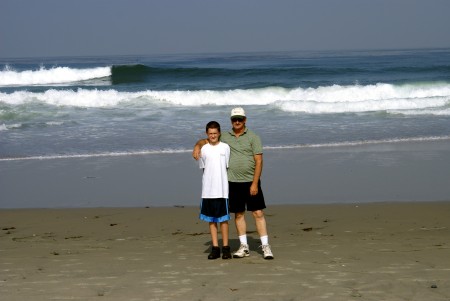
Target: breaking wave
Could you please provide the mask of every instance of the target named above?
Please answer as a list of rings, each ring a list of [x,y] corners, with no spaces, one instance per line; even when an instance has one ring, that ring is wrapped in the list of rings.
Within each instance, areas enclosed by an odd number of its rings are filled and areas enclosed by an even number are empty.
[[[0,73],[0,86],[18,86],[41,85],[48,85],[72,83],[107,77],[111,76],[111,67],[101,67],[82,69],[77,69],[66,67],[55,67],[47,69],[44,66],[37,70],[33,70],[17,71],[7,66]]]
[[[134,92],[125,92],[112,89],[105,90],[80,88],[76,90],[67,89],[63,90],[51,89],[41,92],[17,91],[10,93],[0,93],[0,102],[9,105],[19,105],[38,102],[49,105],[83,107],[111,107],[136,103],[149,106],[170,105],[191,107],[206,106],[249,105],[270,106],[288,112],[302,112],[312,114],[345,113],[375,112],[382,111],[392,113],[413,114],[450,115],[450,83],[430,83],[428,84],[417,84],[395,85],[391,84],[357,85],[344,86],[336,85],[313,88],[291,88],[271,87],[255,89],[238,89],[222,91],[209,90],[187,91],[156,91],[150,90]]]

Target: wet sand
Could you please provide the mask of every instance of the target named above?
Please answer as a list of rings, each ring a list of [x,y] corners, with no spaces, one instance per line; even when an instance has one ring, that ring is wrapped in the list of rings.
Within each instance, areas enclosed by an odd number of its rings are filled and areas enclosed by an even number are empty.
[[[264,194],[268,205],[295,204],[362,203],[372,202],[402,201],[448,201],[450,193],[450,140],[436,141],[408,142],[357,145],[353,146],[287,149],[265,149],[262,182]],[[192,159],[190,152],[171,154],[157,154],[38,160],[0,161],[0,208],[68,208],[172,206],[176,205],[189,206],[196,206],[200,205],[201,174],[196,161]]]

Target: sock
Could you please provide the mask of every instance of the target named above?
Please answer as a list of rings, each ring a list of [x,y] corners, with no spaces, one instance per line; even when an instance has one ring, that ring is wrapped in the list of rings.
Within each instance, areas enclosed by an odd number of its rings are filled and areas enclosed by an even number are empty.
[[[268,237],[266,234],[265,236],[261,236],[260,238],[261,240],[261,244],[264,245],[268,245]]]
[[[243,244],[247,244],[247,237],[244,233],[244,235],[239,236],[240,243]]]

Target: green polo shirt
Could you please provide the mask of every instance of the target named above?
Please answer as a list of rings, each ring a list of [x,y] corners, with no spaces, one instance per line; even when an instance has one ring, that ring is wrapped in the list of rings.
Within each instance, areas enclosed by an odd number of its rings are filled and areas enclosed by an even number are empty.
[[[237,138],[232,130],[222,133],[220,140],[228,144],[231,150],[228,172],[228,180],[231,182],[251,182],[253,179],[255,168],[255,164],[254,155],[258,154],[262,154],[263,150],[260,137],[252,131],[246,128],[243,134],[238,137]]]

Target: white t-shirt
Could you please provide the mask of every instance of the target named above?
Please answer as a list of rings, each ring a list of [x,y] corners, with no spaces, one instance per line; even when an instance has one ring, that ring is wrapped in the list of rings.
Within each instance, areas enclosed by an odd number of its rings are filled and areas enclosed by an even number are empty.
[[[202,181],[202,198],[228,198],[228,184],[227,171],[230,154],[230,149],[227,143],[220,142],[216,145],[206,144],[201,148],[201,156],[199,160],[199,167],[204,169]]]

